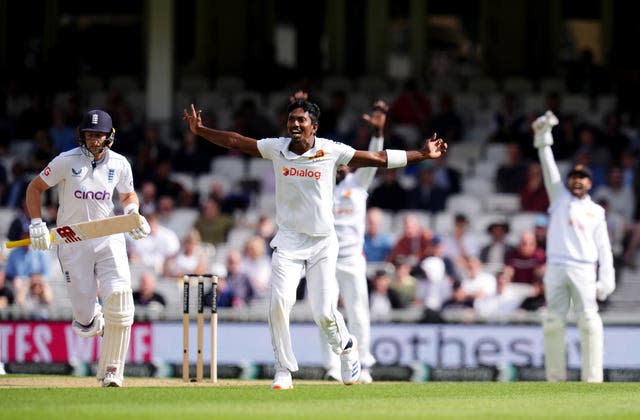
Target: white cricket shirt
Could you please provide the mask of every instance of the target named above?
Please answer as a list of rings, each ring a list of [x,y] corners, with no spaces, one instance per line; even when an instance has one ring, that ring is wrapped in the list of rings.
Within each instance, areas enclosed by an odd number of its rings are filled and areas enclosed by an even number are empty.
[[[50,187],[58,185],[59,207],[57,217],[58,226],[106,218],[114,215],[114,206],[113,199],[115,192],[126,193],[134,191],[132,170],[129,162],[125,157],[109,149],[106,150],[105,157],[93,167],[93,160],[84,154],[80,147],[61,153],[56,157],[41,171],[40,176]]]
[[[334,205],[333,209],[335,221],[334,223],[339,243],[339,257],[362,254],[363,250],[366,227],[366,218],[368,190],[372,183],[377,171],[377,167],[363,167],[348,173],[344,179],[336,185],[334,192]],[[372,137],[369,148],[370,152],[382,150],[384,138]]]
[[[326,236],[334,233],[333,198],[336,167],[341,164],[348,164],[355,153],[355,149],[347,145],[330,140],[316,137],[314,146],[302,155],[298,155],[288,150],[291,138],[264,138],[256,143],[263,158],[271,160],[274,168],[276,189],[276,223],[279,229],[305,234],[311,236]]]
[[[547,146],[538,150],[546,188],[550,198],[549,215],[549,222],[547,236],[547,259],[548,263],[575,265],[594,264],[599,261],[601,265],[609,266],[612,261],[610,244],[604,210],[601,206],[593,202],[589,195],[585,195],[581,200],[570,193],[561,178],[550,147]]]

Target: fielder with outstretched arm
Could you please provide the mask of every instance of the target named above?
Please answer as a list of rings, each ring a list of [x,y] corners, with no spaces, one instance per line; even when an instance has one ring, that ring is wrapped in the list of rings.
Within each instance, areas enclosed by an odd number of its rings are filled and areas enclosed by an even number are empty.
[[[139,201],[133,185],[132,169],[126,158],[110,149],[114,141],[115,133],[110,115],[102,110],[92,110],[85,114],[78,129],[79,147],[62,153],[53,159],[38,176],[31,181],[26,192],[26,202],[31,221],[29,228],[31,245],[34,249],[45,250],[51,248],[51,236],[41,215],[41,194],[57,184],[59,195],[59,205],[56,224],[60,226],[103,219],[114,215],[114,192],[118,190],[120,202],[126,214],[138,213]],[[134,315],[130,273],[124,235],[123,233],[76,242],[57,244],[57,253],[66,282],[73,313],[72,330],[81,337],[103,336],[97,372],[97,379],[103,387],[119,387],[123,385],[123,373]],[[150,227],[141,215],[142,225],[128,232],[134,240],[149,235]]]
[[[366,226],[366,218],[368,190],[373,182],[377,169],[376,167],[364,167],[353,171],[346,165],[339,165],[336,174],[336,187],[334,191],[334,222],[339,246],[336,276],[343,301],[349,328],[357,339],[359,344],[361,367],[360,383],[371,383],[372,379],[369,368],[376,362],[370,351],[370,324],[368,290],[366,274],[366,260],[363,249]],[[362,118],[372,126],[373,132],[369,145],[369,151],[383,151],[384,140],[383,136],[388,106],[384,101],[379,100],[374,103],[371,115],[365,114]],[[327,371],[325,378],[331,380],[339,380],[339,360],[327,345],[323,347],[323,361]]]
[[[347,385],[357,382],[361,373],[357,340],[348,330],[341,314],[337,309],[335,299],[338,293],[335,279],[338,244],[333,215],[333,194],[336,170],[339,165],[346,164],[353,168],[369,166],[401,167],[428,159],[436,159],[446,152],[447,144],[435,134],[426,140],[421,150],[384,150],[375,152],[356,150],[347,145],[315,136],[319,125],[320,109],[315,103],[298,99],[288,105],[287,129],[289,137],[271,138],[256,140],[234,132],[211,129],[202,124],[201,111],[192,106],[183,115],[193,133],[219,146],[240,151],[251,156],[272,160],[276,180],[276,222],[279,230],[270,244],[273,250],[271,289],[268,318],[275,359],[275,375],[271,388],[280,390],[293,388],[291,372],[298,370],[290,335],[290,313],[296,300],[296,291],[303,269],[306,273],[308,296],[314,320],[324,333],[334,352],[340,356],[342,381]]]
[[[534,145],[537,149],[543,172],[544,182],[550,201],[549,213],[550,217],[547,240],[547,268],[543,279],[547,304],[547,311],[543,319],[543,327],[546,377],[548,381],[565,381],[567,377],[565,341],[566,321],[571,302],[576,313],[580,336],[582,364],[581,379],[587,382],[603,382],[603,326],[596,299],[605,300],[615,289],[613,259],[604,209],[592,201],[588,193],[592,186],[592,176],[588,166],[576,165],[567,173],[566,185],[562,180],[551,149],[553,142],[552,127],[558,124],[558,119],[550,110],[533,122]]]

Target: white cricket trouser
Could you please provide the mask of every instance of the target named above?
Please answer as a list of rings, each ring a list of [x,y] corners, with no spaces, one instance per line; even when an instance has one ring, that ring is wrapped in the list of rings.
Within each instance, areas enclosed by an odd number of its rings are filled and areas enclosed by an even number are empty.
[[[596,268],[592,265],[585,265],[580,267],[552,264],[548,264],[544,277],[545,296],[547,303],[547,310],[546,325],[544,329],[545,347],[545,362],[548,380],[566,380],[565,341],[564,333],[567,315],[572,302],[581,332],[582,374],[582,381],[601,382],[603,366],[603,342],[602,323],[598,310],[598,305],[596,299]]]
[[[362,253],[338,258],[336,276],[343,302],[343,306],[346,316],[349,330],[357,339],[362,366],[369,367],[375,364],[375,359],[370,352],[370,323],[368,289],[366,274],[366,260]],[[327,344],[323,349],[323,363],[326,370],[339,368],[340,364],[339,358]]]
[[[277,237],[271,244],[275,247],[272,258],[272,272],[269,317],[269,325],[274,353],[276,369],[287,369],[293,372],[299,369],[292,347],[289,324],[291,311],[296,301],[296,291],[303,270],[305,268],[308,297],[314,320],[324,333],[334,352],[339,354],[348,343],[350,336],[343,317],[336,307],[337,285],[335,278],[338,247],[337,238],[335,234],[325,237],[309,237],[297,243],[297,247],[287,250],[280,245],[284,241]]]
[[[131,289],[131,277],[127,255],[124,234],[119,234],[68,244],[58,245],[58,255],[67,286],[67,291],[71,302],[74,319],[81,324],[88,325],[101,310],[98,298],[104,299],[116,291],[125,291]]]

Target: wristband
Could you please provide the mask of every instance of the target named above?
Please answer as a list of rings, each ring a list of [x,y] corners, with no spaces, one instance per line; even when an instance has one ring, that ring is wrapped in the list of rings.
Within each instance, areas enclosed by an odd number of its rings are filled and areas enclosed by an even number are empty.
[[[387,149],[387,168],[396,168],[405,167],[407,164],[407,153],[403,150]]]
[[[33,225],[34,226],[39,224],[42,223],[42,219],[40,218],[32,218],[31,221],[31,225]]]

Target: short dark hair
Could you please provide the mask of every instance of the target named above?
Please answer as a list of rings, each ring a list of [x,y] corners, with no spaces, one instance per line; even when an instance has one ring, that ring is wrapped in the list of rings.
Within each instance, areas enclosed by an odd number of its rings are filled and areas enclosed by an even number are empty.
[[[287,108],[287,114],[290,114],[294,110],[298,108],[302,108],[306,112],[309,114],[310,118],[313,123],[317,124],[320,116],[320,109],[318,105],[312,102],[306,100],[298,99],[290,103]]]

